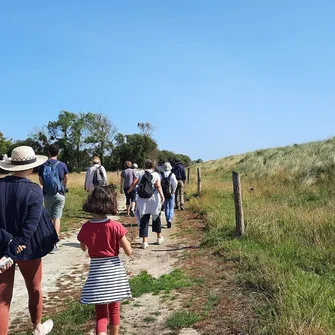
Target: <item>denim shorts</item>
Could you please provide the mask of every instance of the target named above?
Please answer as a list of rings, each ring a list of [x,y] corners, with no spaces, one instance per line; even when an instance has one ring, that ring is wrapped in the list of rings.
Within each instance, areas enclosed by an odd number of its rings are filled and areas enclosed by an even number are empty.
[[[44,205],[52,220],[53,219],[60,219],[62,216],[63,209],[65,204],[65,196],[58,193],[54,195],[45,195],[44,198]]]

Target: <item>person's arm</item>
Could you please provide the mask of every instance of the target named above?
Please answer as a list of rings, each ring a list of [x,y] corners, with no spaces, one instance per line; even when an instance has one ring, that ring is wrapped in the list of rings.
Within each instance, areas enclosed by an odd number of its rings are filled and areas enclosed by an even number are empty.
[[[9,242],[13,239],[13,236],[4,229],[2,228],[0,228],[0,251],[8,246]]]
[[[88,190],[88,177],[90,168],[88,168],[85,175],[84,188],[87,192]]]
[[[123,183],[124,185],[123,171],[121,172],[120,183],[120,193],[123,194]]]
[[[165,198],[164,200],[164,196],[161,186],[161,182],[160,178],[158,178],[155,183],[155,187],[157,190],[160,196],[161,200],[161,202],[164,202]]]
[[[178,183],[176,177],[174,173],[172,173],[171,178],[171,184],[173,192],[174,194],[176,191]]]
[[[38,191],[33,190],[30,198],[27,205],[29,209],[24,221],[23,225],[20,230],[20,234],[19,234],[13,238],[3,252],[3,255],[6,255],[14,260],[15,260],[21,245],[22,246],[26,246],[29,242],[32,236],[35,232],[40,221],[40,218],[42,214],[43,204],[43,197],[41,189],[39,187]]]
[[[86,226],[87,225],[83,224],[77,236],[77,239],[80,243],[80,247],[82,251],[86,251],[87,250],[87,246],[84,242],[86,233]]]
[[[186,182],[186,177],[185,168],[182,168],[181,174],[183,183],[185,184]]]
[[[121,240],[120,239],[120,244],[124,251],[127,256],[130,256],[132,253],[132,249],[131,244],[126,237],[127,236],[123,236]]]
[[[107,185],[108,183],[106,170],[102,165],[101,168],[103,174],[104,180],[104,184]]]
[[[128,193],[131,193],[134,189],[138,183],[139,182],[139,178],[135,177],[135,180],[134,178],[133,182],[130,187],[128,191]]]
[[[66,189],[69,187],[67,187],[68,181],[68,174],[65,174],[64,177],[63,182],[65,190]]]
[[[81,242],[80,241],[80,246],[81,250],[85,252],[87,249],[87,247],[85,243]]]

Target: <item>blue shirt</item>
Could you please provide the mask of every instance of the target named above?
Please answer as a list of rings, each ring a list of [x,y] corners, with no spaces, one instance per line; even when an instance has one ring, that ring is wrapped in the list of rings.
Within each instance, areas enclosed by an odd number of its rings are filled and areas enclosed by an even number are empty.
[[[59,162],[57,166],[56,166],[58,170],[58,174],[62,185],[63,185],[64,176],[69,173],[68,169],[66,164],[60,161]],[[58,161],[55,159],[48,159],[48,161],[39,167],[38,174],[39,176],[43,178],[43,174],[44,168],[47,162],[54,163]],[[61,188],[63,189],[59,191],[60,194],[65,195],[65,191],[64,187]],[[44,189],[43,190],[43,194],[45,194]]]

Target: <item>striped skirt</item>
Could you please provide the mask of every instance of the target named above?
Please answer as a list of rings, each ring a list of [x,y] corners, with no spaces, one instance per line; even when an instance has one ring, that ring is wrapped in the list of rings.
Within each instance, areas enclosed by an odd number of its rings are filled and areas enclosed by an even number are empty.
[[[130,287],[125,268],[119,257],[115,256],[116,257],[92,258],[90,262],[90,268],[87,280],[82,291],[80,302],[84,304],[105,304],[130,298],[132,298]]]

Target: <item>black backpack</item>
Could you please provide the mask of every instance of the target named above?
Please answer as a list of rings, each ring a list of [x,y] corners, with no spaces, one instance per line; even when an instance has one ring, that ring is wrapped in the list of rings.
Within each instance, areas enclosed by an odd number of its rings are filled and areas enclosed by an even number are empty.
[[[147,171],[145,171],[145,172],[141,179],[139,183],[137,192],[139,197],[144,198],[151,198],[155,190],[154,186],[152,182],[153,177],[151,173]]]
[[[164,174],[165,173],[161,173],[161,181],[162,189],[164,196],[166,199],[170,199],[172,197],[173,191],[170,179],[172,174],[172,172],[170,172],[170,173],[166,178]]]
[[[101,167],[99,167],[95,169],[93,176],[93,183],[94,187],[99,186],[104,186],[105,182],[103,174]]]

